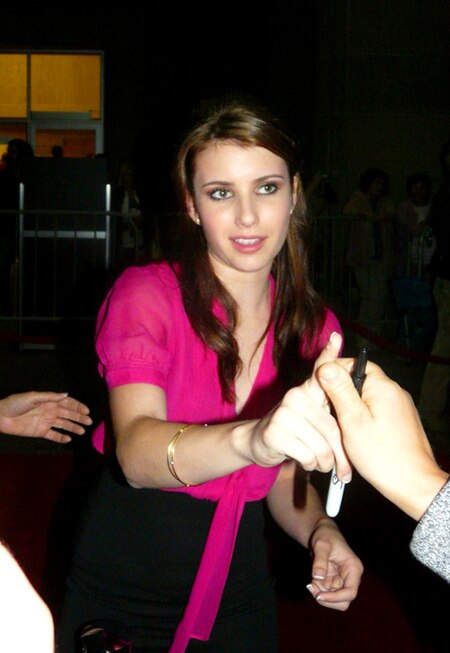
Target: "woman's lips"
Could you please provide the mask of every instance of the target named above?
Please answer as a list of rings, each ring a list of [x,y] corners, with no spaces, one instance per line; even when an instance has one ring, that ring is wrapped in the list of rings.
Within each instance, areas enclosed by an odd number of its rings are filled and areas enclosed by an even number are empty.
[[[261,249],[265,241],[265,237],[247,236],[249,237],[242,237],[230,238],[233,245],[238,251],[246,253],[253,253]]]

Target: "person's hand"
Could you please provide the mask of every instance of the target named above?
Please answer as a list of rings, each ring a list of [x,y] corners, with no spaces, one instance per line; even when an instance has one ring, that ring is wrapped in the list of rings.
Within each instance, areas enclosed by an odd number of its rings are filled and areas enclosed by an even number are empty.
[[[31,585],[20,567],[4,545],[0,543],[0,610],[2,617],[2,624],[1,647],[4,651],[23,653],[30,651],[37,653],[53,653],[54,649],[53,620],[49,609]]]
[[[31,392],[9,395],[0,401],[0,431],[9,435],[13,435],[44,438],[60,443],[66,443],[71,440],[70,436],[53,429],[60,429],[74,435],[82,435],[85,431],[84,427],[92,424],[88,407],[65,393],[41,392]]]
[[[379,491],[417,521],[449,476],[437,466],[429,443],[410,395],[385,375],[379,367],[372,363],[368,363],[361,399],[354,387],[349,373],[354,363],[353,359],[341,359],[336,362],[328,362],[318,369],[317,376],[333,405],[341,431],[346,452],[360,474]]]
[[[342,611],[346,610],[357,594],[363,571],[363,564],[350,548],[335,523],[327,518],[322,518],[310,538],[310,549],[313,557],[312,580],[307,588],[316,600],[322,605],[329,608]]]
[[[335,360],[339,354],[342,338],[338,333],[333,333],[327,345],[321,353],[316,362],[313,373],[305,383],[288,391],[279,405],[265,417],[257,422],[253,430],[251,442],[251,460],[262,466],[272,466],[280,463],[289,458],[297,461],[307,471],[318,470],[322,472],[330,471],[335,463],[338,476],[343,481],[351,480],[351,467],[343,448],[339,429],[335,419],[330,415],[328,400],[316,377],[316,371],[325,362]]]

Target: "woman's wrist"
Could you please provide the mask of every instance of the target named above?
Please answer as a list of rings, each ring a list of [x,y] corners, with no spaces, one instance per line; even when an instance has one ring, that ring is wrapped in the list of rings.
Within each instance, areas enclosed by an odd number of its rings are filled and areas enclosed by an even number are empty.
[[[231,440],[232,447],[236,454],[248,464],[258,464],[257,461],[258,456],[255,450],[256,446],[257,438],[255,438],[255,430],[258,424],[258,420],[250,420],[243,422],[237,423],[232,427]]]
[[[235,441],[239,443],[238,447],[241,453],[250,464],[256,464],[262,467],[270,467],[275,466],[283,462],[286,458],[265,444],[263,436],[264,422],[265,418],[258,420],[251,420],[236,426]]]
[[[319,530],[322,528],[330,528],[336,531],[340,532],[339,528],[334,520],[327,516],[328,515],[322,514],[315,522],[310,535],[308,541],[309,548],[311,548],[314,542]]]

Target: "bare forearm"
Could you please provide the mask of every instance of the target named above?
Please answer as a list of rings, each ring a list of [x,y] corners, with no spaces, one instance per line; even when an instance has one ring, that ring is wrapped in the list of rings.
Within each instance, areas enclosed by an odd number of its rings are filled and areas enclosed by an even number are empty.
[[[340,433],[336,423],[325,405],[323,392],[314,375],[302,385],[289,390],[278,405],[261,419],[206,426],[199,424],[191,425],[172,441],[183,424],[168,421],[165,391],[157,386],[146,384],[129,384],[113,388],[110,393],[111,417],[117,444],[116,449],[119,462],[126,477],[131,485],[137,487],[177,487],[181,483],[194,485],[229,474],[253,463],[265,467],[274,467],[288,459],[296,460],[304,469],[330,471],[334,463],[344,479],[351,469],[342,447]],[[317,362],[336,359],[341,343],[339,334],[333,334]],[[168,468],[168,447],[173,464]],[[174,470],[181,481],[174,478]]]
[[[199,424],[192,425],[182,433],[177,440],[173,455],[173,460],[177,475],[186,483],[194,485],[229,474],[248,465],[253,462],[248,453],[248,441],[253,422],[235,422],[237,423],[206,426]],[[130,485],[143,488],[177,487],[181,485],[170,472],[167,463],[167,449],[174,435],[183,424],[146,417],[140,417],[135,420],[121,436],[117,444],[117,455],[119,463]]]
[[[308,480],[307,475],[302,472],[303,477],[295,476],[293,468],[289,469],[294,463],[286,463],[267,498],[268,507],[275,520],[287,534],[307,548],[312,534],[322,519],[328,519],[325,513],[319,497],[315,489]]]
[[[394,477],[389,485],[389,480],[379,483],[373,482],[372,484],[390,500],[407,514],[417,521],[419,521],[433,500],[448,480],[448,473],[443,471],[436,465],[432,468],[421,473],[419,468],[416,464],[411,470],[410,477],[402,476]]]

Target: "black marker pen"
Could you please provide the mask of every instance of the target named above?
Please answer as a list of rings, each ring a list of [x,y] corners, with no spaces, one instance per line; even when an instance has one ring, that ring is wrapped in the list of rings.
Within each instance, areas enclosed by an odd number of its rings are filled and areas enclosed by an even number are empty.
[[[344,490],[346,484],[337,478],[336,469],[334,466],[331,475],[326,504],[326,512],[328,516],[335,517],[339,512],[343,496]],[[351,377],[354,385],[360,396],[365,377],[366,376],[365,371],[368,358],[368,350],[364,346],[360,351],[356,360],[354,368]]]

